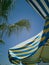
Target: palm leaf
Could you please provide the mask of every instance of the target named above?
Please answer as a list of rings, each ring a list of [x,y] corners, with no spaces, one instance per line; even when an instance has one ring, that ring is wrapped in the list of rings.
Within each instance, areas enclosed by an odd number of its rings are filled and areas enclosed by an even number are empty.
[[[20,20],[20,21],[12,25],[9,25],[8,32],[9,35],[14,32],[20,30],[22,30],[24,28],[28,29],[26,30],[30,29],[30,24],[28,20]]]
[[[0,38],[3,37],[4,33],[4,32],[8,34],[10,36],[12,33],[17,32],[20,30],[23,30],[21,29],[26,28],[28,31],[30,28],[30,22],[27,20],[23,20],[25,19],[18,21],[18,22],[11,25],[5,24],[7,23],[0,24],[0,31],[2,31],[2,33],[0,37]]]
[[[21,20],[17,23],[14,24],[17,25],[21,27],[26,27],[28,30],[30,28],[30,24],[28,20]]]
[[[0,3],[0,16],[1,16],[7,19],[7,15],[9,11],[9,10],[11,7],[12,2],[14,1],[10,0],[1,0]]]

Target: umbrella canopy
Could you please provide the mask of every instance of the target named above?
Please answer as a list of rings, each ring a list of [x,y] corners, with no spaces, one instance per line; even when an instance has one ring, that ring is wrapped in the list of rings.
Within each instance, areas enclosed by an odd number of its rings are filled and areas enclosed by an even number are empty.
[[[43,18],[47,18],[45,17],[49,16],[49,0],[25,0],[38,12]]]

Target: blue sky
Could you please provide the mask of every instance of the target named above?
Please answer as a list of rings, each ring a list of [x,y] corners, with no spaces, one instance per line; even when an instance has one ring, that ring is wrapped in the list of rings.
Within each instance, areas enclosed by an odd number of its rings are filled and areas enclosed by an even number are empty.
[[[30,21],[31,27],[29,31],[28,31],[25,29],[22,30],[21,33],[15,33],[11,35],[11,36],[7,38],[7,36],[4,36],[4,39],[6,43],[5,45],[1,44],[0,47],[0,64],[3,65],[7,65],[5,64],[10,65],[11,64],[8,59],[8,52],[9,48],[10,48],[16,45],[17,44],[18,44],[23,41],[24,41],[34,36],[40,32],[43,28],[45,20],[30,6],[25,0],[16,0],[15,5],[14,5],[12,10],[11,10],[9,14],[10,14],[8,17],[8,21],[11,25],[12,24],[19,21],[19,20],[26,19]]]

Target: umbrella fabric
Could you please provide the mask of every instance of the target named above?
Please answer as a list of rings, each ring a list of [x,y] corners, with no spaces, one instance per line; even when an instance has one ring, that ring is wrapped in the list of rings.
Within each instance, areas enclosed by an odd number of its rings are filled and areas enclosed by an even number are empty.
[[[45,45],[43,50],[41,56],[42,61],[46,63],[49,63],[49,46],[47,42],[47,45]]]
[[[9,59],[11,62],[16,64],[16,62],[18,62],[23,59],[25,58],[29,58],[27,57],[34,55],[37,50],[39,47],[40,42],[43,31],[40,32],[40,33],[32,38],[29,39],[13,47],[9,49],[8,56],[9,54]]]
[[[49,20],[48,18],[45,22],[45,23],[42,36],[39,46],[41,46],[45,44],[49,38]]]
[[[47,18],[45,17],[49,16],[49,0],[25,0],[38,12],[43,18]]]

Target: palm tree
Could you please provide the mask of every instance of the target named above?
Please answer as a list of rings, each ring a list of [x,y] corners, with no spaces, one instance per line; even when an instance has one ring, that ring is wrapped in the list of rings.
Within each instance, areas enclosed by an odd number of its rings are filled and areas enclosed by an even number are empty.
[[[12,1],[14,0],[0,0],[0,23],[1,21],[0,26],[0,43],[4,43],[4,41],[2,40],[4,33],[8,33],[8,35],[11,35],[13,31],[14,32],[20,30],[25,27],[27,28],[25,29],[29,29],[30,25],[29,21],[24,19],[19,21],[18,22],[11,25],[9,25],[7,21],[8,19],[8,14],[10,11],[14,2]],[[5,21],[5,22],[4,23],[4,21]]]
[[[14,0],[0,0],[0,16],[6,19],[7,19],[7,17],[8,13],[11,8],[13,1]]]

